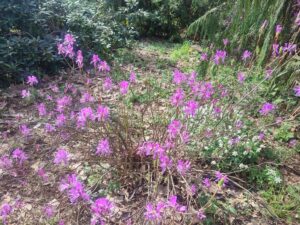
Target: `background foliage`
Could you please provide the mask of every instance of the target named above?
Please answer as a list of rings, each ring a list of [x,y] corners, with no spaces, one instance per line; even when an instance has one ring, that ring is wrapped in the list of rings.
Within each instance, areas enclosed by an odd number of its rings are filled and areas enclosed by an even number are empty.
[[[277,0],[268,0],[264,1],[256,0],[233,0],[229,1],[219,0],[214,1],[204,0],[75,0],[26,0],[22,1],[12,0],[0,0],[0,84],[22,81],[28,74],[33,73],[37,75],[48,74],[54,74],[63,66],[62,59],[55,54],[56,47],[55,42],[67,32],[73,33],[83,50],[85,55],[95,52],[107,59],[113,55],[115,49],[129,45],[133,38],[158,37],[178,42],[187,37],[196,41],[201,41],[201,44],[213,42],[217,45],[222,46],[222,38],[227,37],[230,41],[229,50],[233,53],[248,49],[253,51],[260,65],[266,65],[270,56],[276,24],[281,24],[284,28],[279,41],[283,42],[299,40],[299,28],[293,24],[299,1]],[[285,80],[289,80],[294,71],[290,71],[289,75],[285,75]],[[261,25],[266,21],[266,26]]]

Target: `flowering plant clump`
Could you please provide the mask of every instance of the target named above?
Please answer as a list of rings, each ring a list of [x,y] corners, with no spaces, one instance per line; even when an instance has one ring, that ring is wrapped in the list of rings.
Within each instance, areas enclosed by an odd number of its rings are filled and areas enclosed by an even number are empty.
[[[251,84],[252,75],[250,69],[254,52],[247,50],[238,54],[241,68],[228,75],[228,83],[210,77],[205,79],[194,71],[184,72],[177,68],[170,72],[172,77],[165,79],[155,78],[156,87],[149,86],[148,77],[140,76],[131,68],[125,79],[118,82],[114,79],[113,69],[95,53],[90,57],[77,47],[75,36],[67,34],[62,42],[57,45],[58,51],[70,64],[73,74],[59,85],[49,84],[47,95],[39,90],[37,84],[42,83],[33,75],[28,77],[26,84],[30,89],[22,89],[20,98],[30,99],[34,89],[38,94],[34,101],[34,111],[28,112],[36,122],[19,120],[15,132],[20,136],[17,147],[15,141],[9,152],[0,156],[0,168],[6,176],[12,176],[24,186],[30,185],[45,188],[46,192],[53,191],[55,207],[47,198],[41,207],[45,219],[62,225],[68,218],[60,218],[60,212],[70,207],[80,224],[116,224],[198,224],[214,216],[211,212],[223,208],[226,200],[221,198],[235,183],[229,170],[248,172],[250,167],[257,165],[264,160],[265,151],[269,150],[269,132],[264,128],[272,125],[277,126],[285,121],[279,115],[277,102],[263,99],[260,85],[268,81],[273,73],[273,68],[264,70],[257,86]],[[221,73],[231,59],[230,51],[212,49],[212,53],[202,53],[198,64],[204,64]],[[16,211],[7,203],[1,206],[0,216],[4,222]],[[287,139],[286,146],[290,148],[297,146],[296,138],[292,137]],[[156,93],[157,87],[166,87],[165,96],[159,99],[160,93]],[[284,51],[294,54],[296,48],[287,44]],[[291,91],[296,97],[300,96],[298,83]],[[146,95],[153,95],[142,102],[131,100]],[[276,172],[275,184],[281,182],[280,177]],[[229,45],[229,39],[223,39],[224,48]],[[31,183],[26,177],[39,177]],[[275,45],[274,58],[280,53]],[[266,173],[269,177],[275,174],[269,169]],[[277,36],[282,29],[279,25],[276,29]]]

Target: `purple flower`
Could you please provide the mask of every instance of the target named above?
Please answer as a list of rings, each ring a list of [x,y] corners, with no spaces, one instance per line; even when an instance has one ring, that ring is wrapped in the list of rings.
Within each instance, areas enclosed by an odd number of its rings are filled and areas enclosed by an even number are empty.
[[[295,96],[300,97],[300,85],[296,85],[293,89],[295,93]]]
[[[110,77],[106,77],[103,83],[103,89],[106,91],[110,91],[112,88],[112,81]]]
[[[98,69],[99,71],[110,72],[110,67],[106,61],[100,61],[98,67]]]
[[[272,75],[273,71],[272,69],[267,69],[266,72],[265,78],[268,79],[270,79]]]
[[[6,219],[13,211],[13,210],[12,206],[6,203],[5,203],[1,205],[0,211],[0,215],[2,218],[3,224],[6,224]]]
[[[160,168],[161,168],[163,174],[165,172],[167,168],[171,168],[172,164],[172,160],[166,155],[160,155],[159,160],[160,164]]]
[[[37,171],[38,176],[40,176],[43,180],[44,182],[48,182],[49,178],[46,172],[45,172],[44,168],[39,168]]]
[[[30,97],[30,91],[28,90],[22,90],[21,93],[22,98],[25,98]]]
[[[179,87],[171,97],[170,101],[171,101],[172,106],[177,107],[181,105],[182,105],[185,95],[183,90],[180,88]]]
[[[249,58],[250,58],[252,54],[249,50],[245,50],[242,55],[242,60],[245,61]]]
[[[107,138],[105,139],[100,140],[97,147],[96,152],[97,155],[107,156],[111,154],[112,153],[110,148],[109,141]]]
[[[209,82],[203,82],[200,87],[199,93],[202,98],[202,99],[207,100],[211,98],[214,93],[214,89],[213,85]]]
[[[91,62],[91,64],[93,64],[96,69],[97,65],[100,61],[100,59],[98,55],[97,54],[93,54]]]
[[[227,57],[227,52],[222,50],[217,50],[215,54],[213,59],[215,64],[218,65],[220,64],[220,59],[223,64],[225,61],[226,55]]]
[[[44,103],[41,103],[37,105],[38,113],[39,111],[39,116],[45,116],[47,113],[46,107]]]
[[[50,133],[56,130],[55,127],[48,123],[46,123],[44,127],[45,131],[48,133]]]
[[[269,113],[275,109],[275,106],[271,103],[268,102],[264,103],[262,107],[259,112],[260,112],[260,114],[265,116],[269,114]]]
[[[45,205],[44,210],[44,214],[47,216],[45,217],[52,218],[53,217],[55,213],[54,212],[54,207],[50,204],[46,204],[48,205]]]
[[[215,172],[216,182],[220,182],[220,181],[224,184],[221,186],[225,186],[228,182],[229,181],[227,175],[224,174],[219,171],[217,171]]]
[[[0,168],[5,169],[3,170],[8,170],[12,168],[13,167],[12,160],[6,155],[2,156],[0,158]]]
[[[179,134],[182,127],[182,125],[180,121],[178,120],[172,120],[172,121],[169,125],[167,131],[169,135],[169,136],[171,139],[173,138],[177,138],[175,137]]]
[[[77,178],[75,174],[69,174],[71,175],[67,175],[65,179],[62,180],[60,184],[59,189],[61,192],[66,191],[68,192],[69,200],[70,198],[71,203],[74,203],[81,199],[85,201],[89,201],[90,199],[89,195],[86,192],[84,186]]]
[[[57,114],[56,121],[56,125],[59,127],[63,126],[66,122],[66,116],[62,113],[58,115]]]
[[[156,206],[151,203],[148,203],[146,206],[145,218],[150,221],[159,221],[162,217],[164,208],[166,207],[165,203],[161,202],[158,202]]]
[[[120,91],[120,92],[122,95],[126,95],[128,91],[129,86],[129,82],[127,81],[121,81],[119,85]]]
[[[32,75],[33,76],[28,76],[27,79],[27,84],[31,85],[29,86],[35,86],[33,85],[38,84],[38,81],[36,76]]]
[[[66,150],[62,149],[58,149],[56,153],[55,154],[54,163],[57,164],[62,164],[67,165],[69,160],[69,154]]]
[[[75,39],[73,35],[71,34],[66,34],[64,38],[64,42],[67,44],[69,44],[73,45],[75,43]]]
[[[194,101],[195,100],[191,100],[187,102],[184,110],[185,114],[188,118],[188,116],[194,117],[196,114],[196,110],[197,112],[199,105],[198,107],[198,102]]]
[[[227,39],[223,39],[223,43],[225,47],[229,44],[229,40],[226,38]]]
[[[24,125],[20,125],[19,128],[20,131],[22,135],[27,136],[30,134],[30,129],[26,126],[28,125],[22,124]]]
[[[92,215],[93,217],[93,221],[97,221],[103,217],[104,216],[111,214],[113,207],[113,205],[111,201],[110,201],[106,198],[98,198],[91,206]]]
[[[171,197],[170,195],[168,202],[168,206],[172,207],[173,208],[177,208],[178,205],[177,200],[177,196],[176,195],[172,195]]]
[[[83,68],[83,57],[82,52],[83,51],[79,50],[77,52],[76,64],[77,62],[78,68],[82,69],[80,68]]]
[[[197,217],[200,221],[204,221],[202,220],[206,219],[206,216],[203,210],[201,208],[197,213]]]
[[[283,52],[289,52],[291,54],[295,52],[296,52],[297,48],[297,45],[292,43],[285,43],[284,47],[282,48]]]
[[[241,72],[238,72],[238,80],[240,84],[243,84],[246,78],[245,73]]]
[[[18,148],[14,150],[12,154],[12,158],[17,160],[20,166],[21,165],[28,159],[28,158],[26,154],[22,149]]]
[[[80,100],[80,103],[93,102],[94,102],[94,97],[87,92],[85,92],[82,96]]]
[[[173,83],[177,84],[175,85],[179,85],[184,82],[185,82],[187,78],[186,78],[185,74],[180,71],[177,69],[175,69],[173,73]]]
[[[265,137],[265,136],[264,132],[260,132],[258,136],[258,139],[261,141],[263,141]]]
[[[109,107],[105,106],[99,105],[97,111],[97,113],[96,118],[100,121],[106,121],[108,119],[110,112],[110,111]]]
[[[293,139],[289,141],[288,146],[291,148],[295,147],[297,144],[297,140],[295,139]]]
[[[94,117],[93,111],[91,107],[85,107],[83,108],[82,108],[78,114],[77,119],[77,126],[80,127],[84,127],[87,121],[89,120],[94,121],[95,119],[95,115]]]
[[[63,43],[58,43],[57,46],[58,50],[58,54],[60,54],[66,57],[73,58],[75,54],[73,50],[73,46],[75,42],[75,38],[70,34],[66,34],[64,38],[64,39]]]
[[[178,160],[177,167],[177,171],[180,173],[178,174],[185,175],[188,170],[189,170],[191,166],[191,162],[189,161]]]
[[[130,83],[135,83],[136,81],[136,76],[135,72],[132,71],[130,74],[130,75],[129,79]]]
[[[275,29],[276,35],[280,34],[282,30],[282,27],[279,23],[278,26],[277,24]]]
[[[279,44],[276,44],[276,43],[272,45],[273,52],[272,53],[273,57],[280,55],[279,54]]]
[[[200,61],[207,61],[208,60],[208,56],[207,53],[202,53],[200,56]]]
[[[72,98],[69,96],[63,96],[62,98],[58,98],[56,101],[56,109],[58,112],[62,112],[66,106],[70,106],[72,102]]]
[[[202,183],[204,187],[209,188],[211,185],[210,179],[208,178],[204,178],[206,179],[203,179]]]

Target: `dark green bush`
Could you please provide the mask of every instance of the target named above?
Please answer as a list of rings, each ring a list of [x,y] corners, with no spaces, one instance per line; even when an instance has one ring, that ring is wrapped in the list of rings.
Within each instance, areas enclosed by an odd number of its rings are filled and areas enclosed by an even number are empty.
[[[69,32],[76,36],[77,40],[85,54],[91,54],[91,52],[95,52],[103,56],[109,55],[112,50],[116,48],[125,46],[135,33],[126,23],[121,23],[117,18],[117,14],[109,4],[102,0],[84,0],[80,1],[68,0],[0,0],[0,69],[1,73],[0,80],[0,86],[5,86],[12,82],[18,82],[23,80],[28,74],[33,73],[36,75],[46,74],[51,75],[64,65],[61,57],[57,55],[56,42],[63,37],[65,33]]]

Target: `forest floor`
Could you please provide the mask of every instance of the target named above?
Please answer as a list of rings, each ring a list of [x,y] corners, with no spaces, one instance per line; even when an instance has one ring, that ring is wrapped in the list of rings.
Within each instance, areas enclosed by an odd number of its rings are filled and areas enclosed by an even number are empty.
[[[86,142],[62,141],[56,136],[50,137],[44,134],[42,121],[31,113],[37,109],[34,101],[22,101],[20,95],[21,90],[27,86],[21,84],[0,91],[0,129],[2,136],[0,143],[0,156],[11,153],[14,148],[20,146],[31,155],[23,171],[19,171],[15,174],[8,174],[0,169],[0,202],[14,202],[15,208],[12,216],[7,219],[7,224],[18,225],[57,224],[62,218],[66,225],[83,224],[89,224],[89,209],[84,206],[78,206],[70,204],[67,197],[58,190],[57,183],[57,175],[76,170],[88,188],[94,188],[99,179],[91,170],[97,171],[97,165],[93,157],[87,158],[86,154],[80,151],[81,147]],[[224,199],[223,206],[227,211],[216,211],[217,219],[206,224],[264,225],[287,224],[300,224],[300,152],[290,151],[283,154],[281,162],[265,162],[276,165],[282,173],[284,185],[281,189],[270,188],[266,189],[258,189],[240,177],[230,176],[232,185],[218,193],[218,199]],[[115,59],[112,66],[113,78],[118,81],[122,80],[134,67],[136,72],[144,82],[166,76],[171,76],[171,72],[177,67],[189,73],[199,62],[199,54],[200,46],[194,45],[187,46],[179,44],[173,44],[157,41],[144,41],[136,43],[132,49],[120,49],[115,54]],[[142,191],[136,190],[122,186],[115,182],[111,174],[101,181],[108,187],[110,195],[120,207],[118,213],[120,219],[110,224],[124,224],[128,215],[143,216],[143,211],[140,205],[144,205],[146,200],[143,195]],[[79,74],[71,77],[64,75],[54,79],[45,77],[38,88],[39,94],[45,96],[50,93],[54,99],[57,94],[50,88],[56,86],[63,89],[67,83],[73,83],[79,90],[84,88],[85,81]],[[72,153],[72,160],[68,166],[62,170],[57,168],[52,161],[56,139],[58,144],[62,144]],[[20,124],[28,124],[32,132],[28,138],[23,138],[19,131]],[[55,217],[50,219],[46,217],[44,211],[47,204],[55,205]],[[99,77],[92,77],[91,92],[96,93],[99,89]],[[47,172],[47,181],[42,181],[42,176],[38,176],[37,172],[41,167]],[[117,101],[113,93],[102,97],[103,102]],[[205,171],[210,169],[210,163],[202,162],[202,167]],[[103,163],[103,167],[110,166]],[[131,206],[127,206],[130,202]]]

